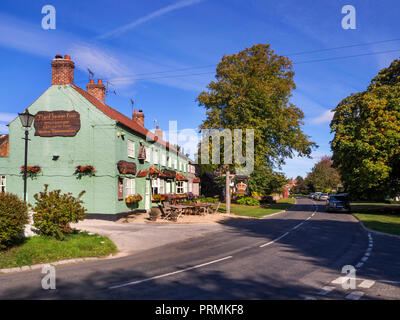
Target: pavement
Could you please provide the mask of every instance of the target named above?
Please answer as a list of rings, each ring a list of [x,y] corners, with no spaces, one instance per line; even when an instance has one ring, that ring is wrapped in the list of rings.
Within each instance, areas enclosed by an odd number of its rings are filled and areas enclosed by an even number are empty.
[[[119,256],[121,256],[147,250],[176,242],[181,242],[193,238],[205,236],[208,233],[221,231],[224,225],[216,224],[177,224],[172,222],[168,224],[164,223],[125,223],[91,219],[87,219],[71,226],[75,228],[108,237],[115,243],[119,250]]]
[[[128,255],[124,257],[56,267],[56,290],[42,290],[41,281],[44,276],[39,270],[0,275],[0,299],[208,299],[276,299],[319,300],[342,299],[346,300],[381,299],[400,299],[400,261],[398,257],[399,239],[369,233],[363,230],[358,222],[349,214],[324,213],[324,204],[300,197],[297,204],[288,211],[266,219],[226,219],[217,226],[172,226],[168,225],[132,226],[132,238],[140,234],[151,234],[154,240],[160,236],[161,230],[170,231],[172,241],[160,246],[149,244],[149,248]],[[354,286],[347,288],[343,286],[343,266],[354,266],[355,276]],[[185,233],[191,237],[180,238],[179,233]],[[144,247],[150,236],[141,242]]]

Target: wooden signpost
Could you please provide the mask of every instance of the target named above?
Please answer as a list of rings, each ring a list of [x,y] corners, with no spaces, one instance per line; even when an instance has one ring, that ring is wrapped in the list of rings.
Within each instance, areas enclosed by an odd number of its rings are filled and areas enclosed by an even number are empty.
[[[34,126],[35,128],[35,136],[46,137],[54,137],[56,136],[71,137],[75,136],[80,129],[81,128],[80,115],[77,111],[39,111],[35,116]]]

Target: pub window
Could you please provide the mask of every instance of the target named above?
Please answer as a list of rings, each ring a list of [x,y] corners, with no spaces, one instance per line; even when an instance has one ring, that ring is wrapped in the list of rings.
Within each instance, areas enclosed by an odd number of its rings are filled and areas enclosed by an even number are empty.
[[[128,157],[134,158],[135,156],[135,142],[130,140],[128,140]]]
[[[191,182],[189,182],[189,191],[188,189],[189,192],[193,192],[193,186]]]
[[[152,194],[158,194],[160,189],[159,190],[160,183],[160,179],[153,179],[152,182]]]
[[[177,170],[177,161],[175,158],[174,163],[174,169]]]
[[[158,164],[158,151],[157,149],[153,149],[153,164]]]
[[[0,175],[0,192],[6,192],[6,176],[2,175]]]
[[[160,194],[164,194],[164,180],[157,179],[159,180],[159,190]]]
[[[161,165],[165,167],[166,165],[166,156],[164,152],[161,157]]]
[[[135,179],[133,178],[126,178],[125,181],[125,196],[134,195],[135,193]]]
[[[183,194],[184,192],[184,182],[182,181],[178,181],[176,182],[177,194]]]
[[[172,158],[170,157],[168,157],[168,167],[170,167],[171,169],[172,165]]]
[[[168,193],[166,194],[171,193],[171,182],[166,182],[166,193]]]
[[[145,148],[146,152],[146,162],[150,162],[151,156],[151,150],[150,148],[146,146]]]

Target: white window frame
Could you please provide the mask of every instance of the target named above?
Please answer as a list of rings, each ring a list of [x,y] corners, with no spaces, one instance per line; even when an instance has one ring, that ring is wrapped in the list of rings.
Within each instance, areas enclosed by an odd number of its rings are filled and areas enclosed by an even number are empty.
[[[171,168],[172,168],[172,160],[171,156],[169,156],[168,161],[168,167]]]
[[[128,157],[133,158],[135,158],[135,141],[131,140],[128,140],[127,144],[128,156]]]
[[[160,179],[158,179],[159,183],[158,181],[159,185],[159,192],[160,194],[164,194],[165,193],[164,180]]]
[[[161,165],[165,167],[166,165],[166,155],[167,154],[163,153],[161,155]]]
[[[136,194],[136,183],[135,178],[125,178],[125,195],[126,197],[132,195]]]
[[[184,192],[184,181],[176,181],[176,193],[179,194],[183,194]]]
[[[177,159],[174,159],[174,169],[177,170],[178,166],[178,164]]]
[[[2,192],[6,192],[6,176],[4,175],[0,175],[0,193]]]
[[[153,151],[153,164],[158,164],[158,153],[159,155],[158,149],[154,148]]]
[[[167,195],[169,193],[171,193],[171,182],[167,181],[166,184],[166,191]]]
[[[146,146],[145,145],[146,156],[146,160],[144,161],[148,162],[151,162],[151,148],[150,148]]]
[[[190,181],[188,184],[188,190],[189,192],[193,192],[193,185]]]

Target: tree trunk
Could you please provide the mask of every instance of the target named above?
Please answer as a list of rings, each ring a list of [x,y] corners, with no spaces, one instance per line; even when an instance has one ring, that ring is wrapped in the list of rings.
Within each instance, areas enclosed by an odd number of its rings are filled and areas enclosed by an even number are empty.
[[[225,193],[226,201],[226,213],[229,214],[230,214],[231,194],[230,196],[230,172],[228,169],[226,172],[226,189]]]

